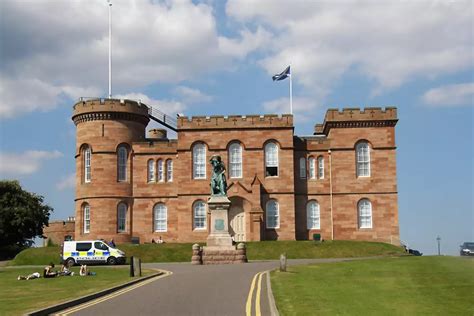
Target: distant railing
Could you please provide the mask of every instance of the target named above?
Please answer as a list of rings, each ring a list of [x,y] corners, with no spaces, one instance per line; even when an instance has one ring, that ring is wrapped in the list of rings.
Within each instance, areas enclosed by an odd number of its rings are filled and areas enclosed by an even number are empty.
[[[149,107],[148,114],[150,118],[163,125],[173,130],[173,131],[177,131],[177,120],[171,116],[162,112],[161,111],[150,106]]]

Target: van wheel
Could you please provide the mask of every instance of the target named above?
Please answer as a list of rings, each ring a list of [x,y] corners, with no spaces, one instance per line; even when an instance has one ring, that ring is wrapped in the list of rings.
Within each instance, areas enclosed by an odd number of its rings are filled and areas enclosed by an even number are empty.
[[[76,262],[75,261],[73,258],[68,258],[65,263],[66,265],[66,266],[70,267],[74,266]]]
[[[112,265],[118,264],[117,263],[117,259],[114,257],[109,257],[107,260],[107,264]]]

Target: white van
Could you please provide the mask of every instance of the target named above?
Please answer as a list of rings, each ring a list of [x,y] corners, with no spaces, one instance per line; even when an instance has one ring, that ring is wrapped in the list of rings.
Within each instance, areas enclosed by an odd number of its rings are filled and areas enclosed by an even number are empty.
[[[62,262],[72,265],[77,264],[104,264],[106,263],[110,265],[125,263],[125,253],[118,249],[110,246],[101,240],[95,240],[91,241],[65,241],[62,248]]]

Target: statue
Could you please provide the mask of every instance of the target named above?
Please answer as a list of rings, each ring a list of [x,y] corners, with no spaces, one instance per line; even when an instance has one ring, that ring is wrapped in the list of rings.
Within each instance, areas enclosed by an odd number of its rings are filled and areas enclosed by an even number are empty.
[[[227,196],[227,186],[225,174],[226,169],[222,161],[220,156],[215,155],[210,158],[210,164],[212,165],[213,171],[210,184],[211,188],[211,196]]]

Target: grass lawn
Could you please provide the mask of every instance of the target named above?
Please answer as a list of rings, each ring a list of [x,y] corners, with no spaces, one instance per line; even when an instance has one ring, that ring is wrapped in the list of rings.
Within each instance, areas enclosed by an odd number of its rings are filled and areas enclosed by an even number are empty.
[[[274,271],[271,275],[272,287],[278,309],[281,315],[474,315],[474,260],[470,258],[431,256],[433,257],[399,257],[347,262],[318,264],[292,267],[285,273]]]
[[[59,277],[51,279],[40,278],[26,281],[27,280],[17,281],[17,275],[26,275],[36,272],[42,273],[42,268],[8,268],[0,269],[0,315],[20,315],[40,308],[49,306],[75,298],[79,297],[118,285],[132,280],[134,278],[129,277],[129,269],[126,267],[117,267],[109,268],[91,266],[91,271],[97,272],[96,276],[79,277],[79,267],[72,268],[76,275],[69,277]],[[144,275],[152,273],[152,270],[143,270]]]
[[[388,244],[375,242],[345,241],[327,241],[320,243],[316,243],[312,241],[263,241],[261,242],[247,242],[247,256],[249,260],[261,260],[278,259],[281,253],[287,253],[288,259],[303,258],[327,258],[350,257],[385,256],[401,255],[405,254],[402,248]],[[141,258],[143,262],[190,262],[192,254],[192,243],[167,243],[163,244],[143,244],[139,245],[125,244],[118,245],[118,248],[124,251],[127,257],[133,256]],[[17,255],[10,265],[45,265],[50,262],[59,263],[60,258],[59,255],[60,249],[57,245],[52,247],[34,248],[26,249]]]

